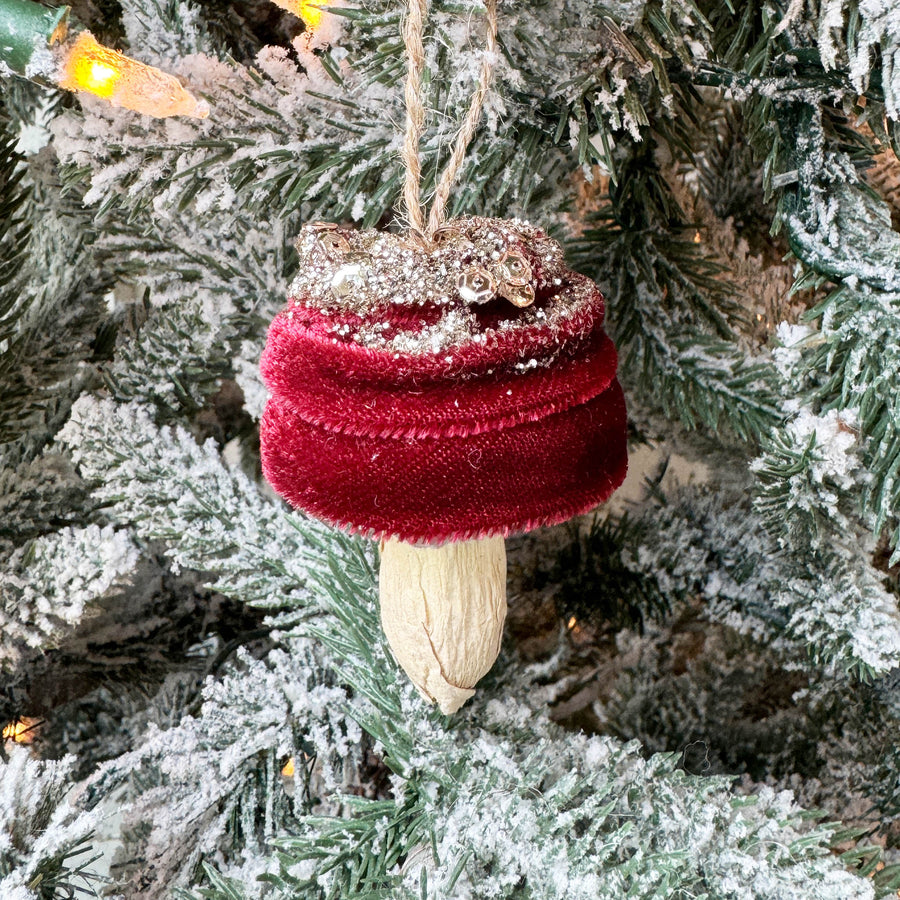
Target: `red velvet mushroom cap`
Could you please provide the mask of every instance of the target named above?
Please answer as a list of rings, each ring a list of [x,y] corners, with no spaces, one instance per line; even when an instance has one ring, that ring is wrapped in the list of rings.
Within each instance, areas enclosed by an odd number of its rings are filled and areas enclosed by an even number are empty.
[[[260,367],[271,394],[261,422],[262,465],[268,481],[292,504],[329,523],[375,537],[395,536],[410,542],[439,542],[508,534],[566,520],[603,502],[623,480],[626,468],[626,416],[621,388],[615,378],[616,350],[603,330],[604,301],[593,282],[565,267],[560,246],[540,230],[519,221],[472,218],[450,223],[430,245],[385,232],[356,232],[323,225],[305,226],[297,243],[303,267],[291,288],[289,304],[273,320]]]

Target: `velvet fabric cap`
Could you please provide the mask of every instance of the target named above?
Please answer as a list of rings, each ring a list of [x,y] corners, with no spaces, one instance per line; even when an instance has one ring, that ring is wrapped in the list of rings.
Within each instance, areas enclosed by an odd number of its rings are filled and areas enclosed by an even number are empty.
[[[592,281],[566,269],[558,243],[524,222],[475,218],[456,221],[432,244],[381,232],[351,232],[328,226],[306,226],[297,243],[303,266],[292,287],[289,305],[273,320],[260,367],[271,394],[261,422],[262,464],[267,479],[290,503],[325,521],[366,535],[432,543],[516,532],[562,521],[602,503],[623,480],[626,467],[626,417],[622,391],[615,377],[617,352],[603,330],[604,301]]]

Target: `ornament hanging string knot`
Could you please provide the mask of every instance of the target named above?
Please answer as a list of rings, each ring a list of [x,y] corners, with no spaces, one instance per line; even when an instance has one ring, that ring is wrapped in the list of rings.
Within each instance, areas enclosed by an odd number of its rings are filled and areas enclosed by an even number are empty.
[[[425,112],[422,91],[422,74],[425,62],[423,36],[428,0],[410,0],[403,30],[403,36],[407,59],[407,78],[405,88],[406,120],[405,140],[400,154],[405,168],[403,200],[411,230],[431,242],[443,223],[447,203],[452,188],[480,120],[483,104],[491,83],[497,50],[497,0],[485,0],[486,42],[477,84],[468,109],[459,129],[450,158],[436,182],[436,188],[430,212],[427,217],[421,200],[421,164],[419,149],[425,122]]]

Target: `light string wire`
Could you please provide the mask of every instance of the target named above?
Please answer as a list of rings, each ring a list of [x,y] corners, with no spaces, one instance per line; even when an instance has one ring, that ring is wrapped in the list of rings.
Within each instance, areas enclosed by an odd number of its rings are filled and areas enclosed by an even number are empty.
[[[453,185],[480,120],[483,104],[492,80],[497,51],[497,0],[485,0],[487,30],[486,41],[477,85],[466,114],[458,132],[453,150],[439,179],[426,225],[425,211],[421,199],[421,165],[419,147],[424,126],[425,114],[422,92],[422,73],[424,66],[424,25],[427,12],[427,0],[410,0],[403,28],[403,37],[407,59],[407,77],[405,87],[406,123],[405,140],[400,154],[405,168],[403,199],[410,227],[430,239],[443,222],[447,203]]]

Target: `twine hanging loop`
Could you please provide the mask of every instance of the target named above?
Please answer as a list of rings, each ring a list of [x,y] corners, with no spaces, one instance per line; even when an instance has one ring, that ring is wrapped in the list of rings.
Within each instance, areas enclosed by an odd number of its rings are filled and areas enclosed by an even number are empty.
[[[401,152],[405,170],[403,199],[410,227],[430,240],[444,220],[446,205],[452,188],[480,120],[483,104],[492,79],[497,52],[497,0],[485,0],[487,35],[478,81],[467,112],[457,133],[452,153],[438,181],[427,222],[421,198],[421,164],[419,148],[425,120],[422,84],[422,74],[424,67],[424,25],[427,14],[427,0],[409,0],[407,15],[402,29],[407,61],[407,77],[405,87],[406,123],[405,139]]]

